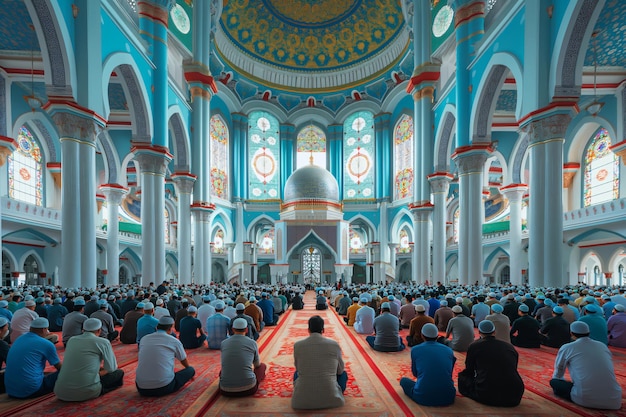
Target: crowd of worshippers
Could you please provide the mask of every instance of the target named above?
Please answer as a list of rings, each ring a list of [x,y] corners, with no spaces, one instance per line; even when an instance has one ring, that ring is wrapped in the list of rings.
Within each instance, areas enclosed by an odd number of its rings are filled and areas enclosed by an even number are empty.
[[[254,394],[265,377],[266,367],[260,360],[256,341],[266,326],[275,326],[285,311],[303,309],[305,287],[286,285],[171,285],[166,280],[159,285],[110,287],[102,286],[97,290],[61,289],[57,287],[5,288],[0,294],[0,359],[5,365],[2,390],[13,398],[32,398],[53,392],[62,401],[87,401],[122,386],[124,371],[118,368],[111,341],[138,345],[138,361],[135,384],[141,396],[163,396],[177,391],[194,377],[195,371],[188,360],[186,350],[203,347],[222,351],[219,390],[223,396],[238,397]],[[618,410],[621,406],[621,389],[615,377],[611,353],[607,346],[626,347],[626,301],[623,288],[595,288],[535,289],[495,286],[446,288],[441,284],[432,287],[395,284],[384,286],[315,287],[315,310],[333,308],[376,351],[395,352],[411,346],[411,367],[414,378],[402,378],[400,384],[404,392],[417,403],[431,407],[453,404],[457,389],[462,395],[492,406],[517,406],[525,390],[523,381],[517,370],[517,347],[537,348],[543,345],[559,348],[550,384],[555,394],[585,407]],[[314,315],[308,322],[309,337],[294,343],[295,368],[292,407],[301,410],[343,406],[348,377],[338,342],[324,336],[324,319]],[[456,388],[452,376],[455,359],[453,351],[467,352],[465,368],[459,375]],[[59,359],[56,345],[65,350],[63,364]],[[57,369],[45,374],[46,362]],[[409,329],[404,340],[399,335],[401,329]],[[184,367],[175,373],[176,360]],[[479,339],[474,340],[474,329],[478,327]],[[567,370],[572,381],[563,379]]]
[[[466,352],[465,368],[458,376],[458,391],[463,395],[486,405],[512,407],[519,405],[524,391],[524,383],[517,369],[518,355],[516,348],[539,348],[543,345],[558,349],[550,384],[555,395],[585,407],[603,409],[621,409],[622,389],[616,379],[611,352],[607,346],[626,347],[625,288],[600,287],[596,289],[577,287],[536,289],[492,286],[446,288],[439,282],[437,286],[412,288],[392,287],[372,288],[365,286],[331,290],[328,301],[357,333],[367,335],[366,340],[375,351],[396,352],[411,346],[411,370],[416,379],[405,377],[399,381],[404,393],[419,404],[429,406],[445,406],[454,403],[456,392],[452,375],[456,359],[452,351]],[[400,329],[409,329],[404,341],[399,335]],[[567,369],[572,381],[563,379]],[[480,336],[475,341],[475,327]]]

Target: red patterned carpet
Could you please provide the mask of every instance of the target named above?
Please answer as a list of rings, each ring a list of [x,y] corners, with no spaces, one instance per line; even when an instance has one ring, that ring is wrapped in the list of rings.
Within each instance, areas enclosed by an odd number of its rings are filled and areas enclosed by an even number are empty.
[[[182,417],[221,416],[225,417],[314,415],[322,417],[370,416],[374,417],[413,416],[449,417],[458,416],[537,416],[626,417],[626,349],[612,349],[618,380],[624,389],[623,408],[616,412],[587,409],[557,398],[552,393],[549,383],[557,350],[552,348],[530,349],[519,349],[519,369],[525,382],[526,390],[520,406],[513,408],[500,408],[484,406],[458,394],[455,403],[448,407],[421,407],[403,394],[398,382],[402,376],[410,376],[410,351],[387,353],[373,351],[365,341],[365,336],[356,334],[352,328],[348,328],[333,310],[314,311],[314,293],[308,292],[305,298],[305,310],[289,311],[282,316],[278,326],[264,330],[258,342],[262,360],[268,367],[267,376],[256,395],[249,398],[238,399],[221,397],[218,392],[218,377],[220,369],[220,353],[203,348],[188,351],[189,361],[197,371],[194,380],[177,393],[163,398],[145,398],[138,395],[134,383],[137,355],[136,345],[113,344],[119,366],[125,371],[124,387],[97,399],[84,403],[65,403],[57,400],[53,394],[34,400],[11,400],[5,395],[0,395],[0,416],[35,416],[44,415],[67,416],[151,416]],[[293,343],[308,335],[307,328],[308,317],[317,313],[325,319],[325,336],[338,341],[342,349],[349,377],[345,406],[337,409],[322,410],[312,413],[294,411],[290,406],[293,371]],[[456,352],[455,377],[464,367],[465,354]],[[63,356],[63,347],[59,346],[59,356]]]

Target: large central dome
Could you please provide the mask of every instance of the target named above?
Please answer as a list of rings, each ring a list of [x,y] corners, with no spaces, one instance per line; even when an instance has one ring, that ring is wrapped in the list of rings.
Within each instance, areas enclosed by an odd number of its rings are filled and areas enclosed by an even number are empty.
[[[393,66],[406,49],[409,41],[399,0],[264,0],[258,1],[233,0],[225,2],[216,36],[218,53],[240,73],[245,74],[254,79],[286,88],[328,91],[356,83],[362,83],[364,78],[377,75]],[[251,66],[250,58],[255,61]]]
[[[314,165],[310,165],[298,169],[290,176],[286,182],[284,192],[284,199],[285,203],[306,200],[325,200],[335,202],[339,202],[339,193],[337,181],[329,171],[320,167]]]

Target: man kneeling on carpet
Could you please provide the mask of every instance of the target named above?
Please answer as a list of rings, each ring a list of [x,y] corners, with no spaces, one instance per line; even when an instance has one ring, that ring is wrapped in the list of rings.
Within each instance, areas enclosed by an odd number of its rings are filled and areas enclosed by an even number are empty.
[[[54,392],[59,399],[65,401],[84,401],[95,398],[122,386],[124,372],[117,368],[117,363],[110,341],[105,338],[99,337],[102,329],[102,321],[97,318],[89,318],[83,324],[84,334],[72,337],[68,342],[64,356],[65,360],[54,387]]]
[[[616,410],[621,408],[622,402],[622,390],[616,379],[611,352],[605,344],[590,338],[590,329],[587,323],[579,321],[573,321],[570,326],[570,330],[573,342],[565,344],[559,349],[554,366],[554,373],[550,383],[555,395],[566,399],[584,407]],[[572,381],[567,381],[563,379],[567,368]]]
[[[381,306],[381,314],[375,318],[373,325],[376,336],[367,336],[366,340],[371,347],[375,350],[385,352],[395,352],[404,350],[405,346],[402,341],[399,335],[399,331],[400,323],[398,318],[390,313],[390,307],[389,302],[383,302]]]
[[[249,324],[244,318],[240,317],[233,320],[232,330],[234,334],[229,338],[223,341],[221,345],[221,367],[219,388],[222,395],[230,397],[242,397],[255,394],[258,389],[259,384],[265,377],[266,365],[260,362],[257,343],[251,338],[246,336]]]
[[[467,368],[458,374],[458,389],[461,394],[483,404],[502,407],[514,407],[520,404],[524,389],[524,383],[517,370],[518,354],[513,345],[495,338],[495,324],[489,320],[482,320],[478,327],[480,339],[472,343],[468,348],[465,364]]]
[[[451,348],[437,341],[438,335],[438,327],[432,323],[426,323],[420,330],[424,341],[411,349],[411,370],[417,381],[404,377],[400,380],[400,384],[405,394],[418,404],[426,406],[447,406],[453,404],[456,394],[452,374],[456,359]]]
[[[194,368],[189,365],[186,353],[182,344],[179,340],[171,335],[175,320],[170,316],[164,316],[159,319],[156,332],[147,335],[142,338],[138,356],[138,362],[135,382],[140,395],[154,397],[163,396],[175,392],[185,385],[195,374]],[[178,372],[174,372],[175,358],[180,361],[184,368]]]
[[[324,329],[324,320],[318,315],[311,317],[308,322],[309,337],[294,343],[294,357],[296,371],[294,375],[294,386],[291,404],[294,409],[316,409],[331,408],[343,406],[345,402],[343,394],[346,388],[348,377],[344,367],[341,349],[338,343],[331,339],[323,337]]]

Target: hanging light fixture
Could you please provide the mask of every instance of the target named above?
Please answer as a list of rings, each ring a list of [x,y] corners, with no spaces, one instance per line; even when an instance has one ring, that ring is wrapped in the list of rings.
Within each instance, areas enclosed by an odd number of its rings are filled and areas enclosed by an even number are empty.
[[[40,99],[35,96],[34,91],[34,60],[35,38],[36,37],[34,25],[30,24],[28,25],[32,32],[31,37],[31,94],[23,97],[26,102],[33,112],[41,107],[42,103]]]
[[[598,101],[597,92],[597,35],[599,34],[599,30],[597,30],[592,33],[593,52],[594,72],[594,79],[593,83],[594,87],[594,100],[585,108],[591,115],[595,117],[601,110],[604,105],[604,103]]]

